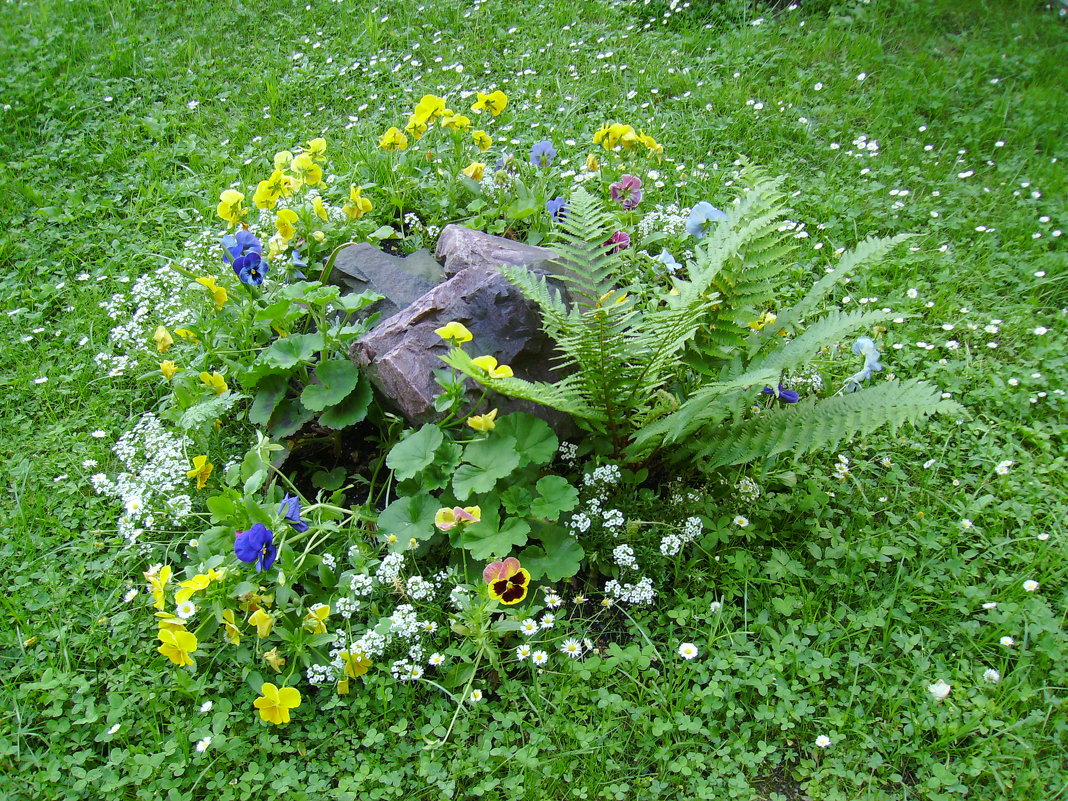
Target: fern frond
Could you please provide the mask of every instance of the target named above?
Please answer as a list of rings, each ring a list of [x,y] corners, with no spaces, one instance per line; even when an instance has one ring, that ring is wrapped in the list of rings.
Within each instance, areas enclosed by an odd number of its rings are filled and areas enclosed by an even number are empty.
[[[801,334],[782,347],[771,351],[768,355],[761,359],[755,359],[752,366],[760,366],[785,371],[792,369],[808,361],[818,353],[820,349],[843,338],[851,331],[889,319],[893,313],[879,310],[868,311],[856,310],[847,312],[832,310],[811,325]],[[763,342],[763,338],[756,335],[763,333],[763,329],[759,332],[754,332],[752,338],[753,344],[750,348],[751,358]],[[775,331],[783,330],[777,321],[767,327],[774,327]]]
[[[800,455],[818,449],[831,447],[848,438],[867,434],[884,425],[895,427],[907,422],[914,423],[937,412],[961,412],[959,405],[942,399],[938,388],[914,380],[903,382],[886,382],[849,394],[835,396],[818,402],[811,400],[762,412],[759,416],[715,433],[697,454],[706,470],[766,458],[788,451]]]

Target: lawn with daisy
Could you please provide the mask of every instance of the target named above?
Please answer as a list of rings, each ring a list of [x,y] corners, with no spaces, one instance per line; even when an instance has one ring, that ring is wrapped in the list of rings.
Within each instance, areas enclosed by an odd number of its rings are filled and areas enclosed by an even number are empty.
[[[469,2],[264,1],[253,6],[196,0],[181,15],[153,2],[8,2],[0,29],[4,203],[0,211],[2,403],[4,605],[0,795],[12,799],[527,799],[1056,799],[1068,796],[1068,593],[1066,419],[1068,292],[1068,17],[1056,2],[922,0]],[[425,265],[455,225],[561,253],[544,274],[495,263],[493,277],[526,303],[556,371],[503,353],[474,316],[412,317],[407,332],[427,356],[425,407],[417,415],[393,398],[367,346],[406,310],[338,276],[348,248],[372,246],[422,265],[434,293],[463,278]]]

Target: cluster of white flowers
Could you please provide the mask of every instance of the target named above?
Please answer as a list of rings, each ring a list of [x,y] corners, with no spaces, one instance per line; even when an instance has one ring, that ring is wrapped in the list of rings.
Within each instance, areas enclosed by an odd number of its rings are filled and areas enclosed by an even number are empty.
[[[306,677],[309,684],[317,687],[333,683],[335,680],[335,669],[329,665],[319,665],[315,664],[308,667],[306,673]]]
[[[685,235],[685,227],[689,214],[689,209],[682,208],[676,204],[663,205],[657,204],[643,216],[637,225],[637,230],[640,236],[646,237],[652,233],[662,233],[670,237]]]
[[[334,601],[334,611],[341,615],[343,618],[348,619],[359,609],[361,605],[359,600],[353,598],[341,597]]]
[[[740,499],[748,503],[755,501],[761,494],[761,490],[759,484],[752,478],[745,476],[740,479],[736,485],[736,490]]]
[[[573,534],[579,534],[588,531],[592,523],[591,518],[586,514],[581,512],[572,516],[571,520],[569,521],[568,526],[571,530]]]
[[[109,337],[111,341],[119,350],[129,353],[141,352],[151,341],[151,334],[159,324],[171,328],[190,322],[193,315],[191,299],[188,290],[189,280],[168,264],[155,271],[143,274],[133,285],[128,293],[115,293],[111,299],[100,304],[111,319],[122,321],[111,330]],[[183,268],[199,272],[203,269],[193,257],[182,261]],[[221,247],[216,246],[216,251],[221,265]],[[210,231],[205,234],[215,236]]]
[[[405,639],[409,639],[413,637],[418,633],[420,628],[415,609],[411,604],[403,604],[397,607],[390,619],[391,631],[395,632]]]
[[[425,600],[429,598],[433,595],[435,589],[434,584],[425,580],[422,576],[412,576],[407,581],[405,587],[406,594],[411,598],[415,600]]]
[[[613,559],[619,567],[635,570],[638,570],[638,564],[635,558],[634,550],[631,546],[623,544],[616,547],[613,551]]]
[[[604,527],[610,531],[617,537],[625,524],[625,519],[622,512],[617,509],[612,509],[604,512],[602,522]]]
[[[131,546],[144,530],[165,522],[180,523],[192,513],[192,501],[189,495],[178,491],[188,483],[189,462],[185,454],[193,445],[185,436],[166,431],[158,417],[149,413],[119,439],[112,449],[124,468],[113,480],[103,473],[92,475],[89,481],[98,493],[119,499],[125,511],[118,519],[118,530]]]
[[[584,474],[583,485],[594,487],[598,486],[603,487],[608,487],[617,484],[621,479],[621,472],[618,465],[610,464],[597,467],[590,473]]]
[[[321,557],[321,563],[328,568],[332,570],[336,568],[336,558],[331,554],[327,553],[323,553]]]
[[[626,583],[622,584],[613,579],[606,583],[605,589],[615,600],[636,605],[643,604],[652,604],[656,594],[650,578],[646,577],[641,579],[635,584]]]
[[[824,387],[824,382],[821,375],[816,368],[812,367],[795,375],[784,378],[783,383],[784,388],[793,389],[807,389],[814,392],[820,391]],[[865,297],[860,300],[867,300]]]
[[[354,574],[350,580],[350,590],[356,597],[366,597],[371,594],[373,586],[373,579],[368,574]]]
[[[703,523],[699,517],[691,516],[684,523],[680,532],[667,534],[662,539],[660,545],[660,552],[666,556],[674,556],[681,552],[683,547],[697,538],[703,531]]]
[[[383,584],[391,584],[398,578],[404,561],[404,556],[403,552],[392,552],[387,554],[383,557],[376,574],[377,580]]]
[[[559,444],[558,452],[562,460],[568,464],[573,466],[578,457],[578,449],[576,444],[564,441]]]

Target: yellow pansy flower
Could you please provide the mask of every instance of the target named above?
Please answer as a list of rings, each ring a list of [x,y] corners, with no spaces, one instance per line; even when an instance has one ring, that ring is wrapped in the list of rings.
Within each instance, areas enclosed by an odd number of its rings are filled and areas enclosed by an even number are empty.
[[[605,125],[594,134],[593,143],[602,145],[604,149],[610,151],[621,145],[625,149],[630,150],[638,140],[638,136],[631,125],[614,123]]]
[[[509,365],[499,365],[495,358],[487,355],[476,358],[472,360],[474,364],[487,372],[491,378],[513,377],[514,373]]]
[[[477,182],[482,180],[486,164],[479,162],[472,162],[468,167],[464,168],[461,172],[468,177]]]
[[[347,651],[342,651],[340,655],[342,657],[344,665],[344,671],[347,677],[353,678],[357,678],[367,673],[368,669],[372,666],[372,662],[364,654],[354,654]]]
[[[463,507],[440,508],[435,516],[435,526],[442,531],[448,531],[456,526],[481,521],[481,511],[480,506]]]
[[[428,128],[428,123],[424,120],[419,118],[413,114],[409,118],[407,123],[404,129],[405,133],[409,134],[417,141],[422,138]]]
[[[321,137],[317,137],[307,142],[305,153],[317,162],[323,162],[326,158],[325,154],[327,147],[327,143],[325,139]]]
[[[254,705],[259,711],[261,717],[264,721],[278,725],[290,722],[289,710],[297,708],[301,705],[301,697],[298,689],[284,687],[280,689],[271,683],[264,683],[261,688],[261,697],[255,700]]]
[[[320,196],[316,196],[313,201],[312,208],[315,215],[325,222],[329,219],[329,215]]]
[[[210,569],[207,574],[197,574],[191,579],[179,583],[180,590],[175,595],[175,599],[176,603],[183,603],[191,598],[193,594],[206,588],[214,581],[221,580],[226,573]],[[191,477],[190,473],[186,473]]]
[[[193,456],[193,470],[186,470],[186,475],[197,480],[197,489],[201,490],[208,485],[208,479],[211,475],[211,471],[215,469],[215,465],[208,461],[208,456]]]
[[[480,432],[487,432],[495,428],[495,419],[498,413],[498,409],[494,409],[489,412],[482,415],[472,416],[467,419],[467,424],[473,429]]]
[[[201,372],[199,375],[200,380],[214,391],[217,395],[221,395],[229,389],[223,376],[217,372],[207,373],[209,372]]]
[[[159,364],[161,373],[162,373],[166,380],[171,380],[178,370],[173,361],[169,360],[165,360]]]
[[[159,630],[176,631],[186,631],[185,622],[171,613],[161,611],[154,613],[158,623]]]
[[[217,212],[218,216],[232,225],[239,224],[248,211],[242,205],[245,198],[245,195],[233,189],[227,189],[220,194],[220,202],[217,207]]]
[[[312,608],[305,616],[303,620],[303,624],[306,630],[313,634],[323,634],[327,632],[325,622],[330,613],[330,606],[320,604]]]
[[[165,608],[165,589],[169,581],[172,574],[172,569],[169,565],[165,565],[155,572],[144,572],[143,574],[149,585],[150,590],[154,600],[154,608],[161,611]]]
[[[440,328],[435,329],[434,333],[446,340],[458,345],[473,340],[473,335],[463,324],[453,321]]]
[[[447,112],[438,120],[442,127],[458,131],[465,130],[471,126],[472,122],[470,118],[464,115]]]
[[[226,639],[233,645],[240,645],[241,633],[236,624],[234,613],[232,609],[225,609],[222,614],[222,622],[224,627]]]
[[[488,110],[495,117],[499,115],[507,105],[508,99],[506,95],[499,89],[487,95],[480,92],[477,93],[477,102],[470,107],[475,111]]]
[[[586,159],[584,167],[588,172],[596,172],[600,170],[600,165],[594,154],[589,154]]]
[[[192,665],[193,661],[190,654],[196,650],[198,645],[196,635],[184,630],[179,631],[173,630],[161,629],[157,636],[161,643],[157,651],[178,666]]]
[[[264,660],[274,669],[276,673],[280,673],[286,663],[286,659],[279,654],[277,648],[271,650],[264,653],[263,656]]]
[[[371,211],[373,207],[371,201],[361,196],[362,187],[356,187],[353,183],[350,187],[350,192],[349,203],[342,208],[343,213],[351,220],[355,220],[359,219],[366,213]]]
[[[276,216],[275,225],[277,230],[281,237],[287,241],[290,240],[296,236],[296,231],[295,224],[299,219],[297,213],[290,209],[280,209]]]
[[[258,208],[273,209],[279,199],[291,196],[297,187],[295,179],[283,173],[281,169],[276,169],[269,178],[259,183],[253,199],[254,203]]]
[[[473,132],[472,137],[474,142],[480,151],[486,151],[492,144],[492,138],[483,130],[477,130]]]
[[[293,158],[292,152],[288,151],[281,151],[276,153],[273,161],[275,170],[280,171],[286,170],[292,162]]]
[[[173,332],[183,339],[187,339],[196,344],[199,344],[199,339],[195,333],[188,329],[184,328],[178,328]]]
[[[156,328],[152,338],[156,344],[158,352],[165,353],[173,346],[174,342],[173,338],[164,326],[161,325]]]
[[[256,626],[257,632],[257,636],[261,639],[267,637],[270,633],[273,627],[274,620],[273,616],[268,613],[263,609],[259,608],[249,617],[248,622],[252,625]]]
[[[303,183],[312,186],[318,184],[322,178],[322,169],[308,153],[302,153],[294,158],[291,166],[294,176]]]
[[[408,139],[397,127],[391,127],[380,137],[379,146],[383,149],[388,151],[397,150],[405,150],[408,146]]]
[[[444,99],[434,95],[426,94],[419,102],[416,106],[412,117],[426,123],[433,123],[435,119],[443,114],[446,111]]]
[[[658,155],[664,152],[663,146],[657,142],[653,137],[642,132],[640,132],[637,138],[637,141],[644,146],[652,153]]]
[[[749,327],[758,331],[763,329],[767,325],[775,323],[777,319],[776,315],[770,311],[764,311],[757,320],[748,323]]]
[[[217,311],[221,309],[228,299],[227,288],[219,286],[213,276],[196,278],[196,281],[207,288],[212,294]]]

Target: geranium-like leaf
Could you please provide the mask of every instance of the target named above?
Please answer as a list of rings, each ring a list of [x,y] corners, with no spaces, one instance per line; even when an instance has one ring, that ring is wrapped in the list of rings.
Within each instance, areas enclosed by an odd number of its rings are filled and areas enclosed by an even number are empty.
[[[426,423],[417,431],[407,436],[392,448],[386,459],[387,466],[394,471],[395,477],[400,481],[414,476],[434,461],[436,451],[442,443],[443,435],[440,429],[432,423]]]
[[[348,359],[329,359],[320,362],[315,369],[315,377],[319,383],[307,385],[301,393],[301,400],[305,407],[314,411],[321,411],[342,401],[356,388],[360,375],[357,367]]]
[[[519,412],[507,415],[497,421],[494,437],[503,435],[513,438],[522,463],[544,464],[550,461],[556,453],[559,446],[559,440],[545,421],[526,413]]]
[[[314,416],[314,412],[305,408],[298,398],[288,398],[279,402],[274,411],[267,427],[269,436],[273,439],[277,439],[290,436],[295,433]]]
[[[494,434],[491,438],[470,443],[464,450],[463,459],[465,463],[458,467],[453,478],[453,488],[457,498],[461,500],[467,499],[472,492],[483,493],[491,491],[498,481],[511,473],[520,464],[520,457],[513,437]]]
[[[294,334],[277,340],[259,356],[258,361],[274,367],[286,369],[294,367],[302,363],[310,363],[323,346],[322,335],[317,334]]]
[[[379,514],[378,527],[383,533],[396,535],[399,543],[407,545],[412,537],[418,540],[427,539],[435,533],[434,521],[439,505],[436,499],[427,492],[397,499]]]
[[[327,409],[321,415],[318,422],[331,429],[341,429],[361,421],[365,418],[373,396],[372,388],[368,380],[361,378],[355,389],[342,401]]]
[[[531,505],[530,510],[533,515],[552,521],[556,520],[562,512],[571,510],[577,505],[579,494],[577,489],[561,476],[551,475],[541,478],[537,483],[536,488],[540,495]]]
[[[519,555],[522,565],[530,573],[532,580],[546,579],[551,582],[557,582],[578,574],[585,553],[577,539],[569,534],[563,527],[536,523],[532,534],[541,541],[541,546],[531,546],[524,549]]]
[[[475,560],[488,560],[505,557],[515,548],[526,544],[531,525],[521,519],[509,516],[500,524],[497,510],[484,510],[482,519],[465,527],[462,534],[462,546],[469,551]],[[461,539],[454,535],[453,540]]]
[[[288,377],[283,374],[274,373],[264,377],[259,383],[259,387],[248,413],[248,420],[255,425],[263,427],[267,426],[274,411],[279,402],[284,398],[288,385]]]

